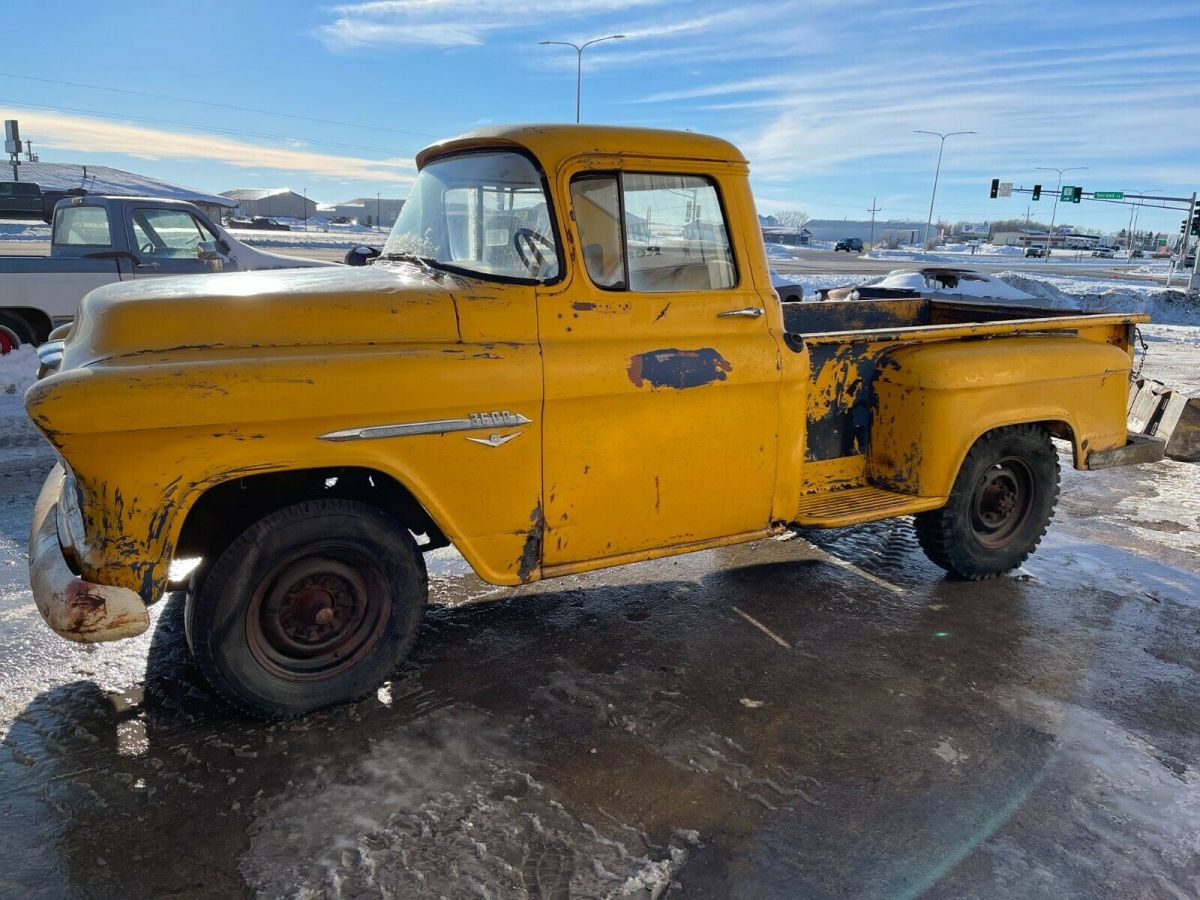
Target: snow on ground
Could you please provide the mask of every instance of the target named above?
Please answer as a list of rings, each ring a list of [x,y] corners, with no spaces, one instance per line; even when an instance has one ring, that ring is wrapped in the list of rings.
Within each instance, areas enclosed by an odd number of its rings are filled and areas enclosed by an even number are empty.
[[[970,244],[947,244],[932,251],[924,252],[914,247],[894,249],[874,248],[864,256],[875,259],[914,262],[925,264],[949,264],[969,266],[972,260],[992,262],[995,258],[1024,258],[1024,251],[1020,247],[984,244],[979,246],[977,252],[972,253]],[[1058,251],[1049,259],[1054,265],[1064,264],[1103,268],[1124,267],[1128,265],[1129,260],[1094,258],[1086,250],[1069,253]],[[1150,275],[1162,275],[1166,272],[1167,262],[1151,260],[1138,265],[1134,271]]]
[[[1153,322],[1166,325],[1200,326],[1200,301],[1178,290],[1165,290],[1159,285],[1121,282],[1077,276],[1042,275],[1034,278],[1025,273],[1005,272],[999,275],[1000,279],[1015,288],[1033,295],[1043,301],[1047,307],[1059,309],[1077,309],[1093,312],[1122,312],[1133,311],[1150,313]]]
[[[1200,301],[1178,290],[1165,290],[1161,285],[1081,276],[1039,275],[1006,271],[980,284],[982,290],[995,289],[991,296],[1010,302],[1024,302],[1053,309],[1076,309],[1088,311],[1148,312],[1155,324],[1200,327]],[[815,300],[817,289],[869,283],[886,283],[890,286],[923,289],[923,279],[913,273],[890,275],[880,280],[857,274],[827,274],[789,273],[785,276],[794,283],[803,286],[806,299]],[[1015,289],[1007,294],[1007,288]]]
[[[0,417],[23,414],[23,404],[22,399],[25,391],[36,379],[38,363],[35,349],[27,344],[5,355],[0,355]]]
[[[50,225],[38,221],[18,221],[0,222],[0,241],[50,241]]]

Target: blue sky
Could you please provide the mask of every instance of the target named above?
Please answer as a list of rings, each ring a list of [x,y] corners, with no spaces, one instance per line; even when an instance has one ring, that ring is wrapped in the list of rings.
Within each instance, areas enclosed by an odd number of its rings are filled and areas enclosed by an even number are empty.
[[[1153,4],[1028,0],[778,0],[772,3],[544,0],[527,4],[486,0],[391,0],[325,4],[286,0],[209,0],[204,4],[57,1],[48,17],[44,3],[6,3],[6,50],[0,62],[0,113],[18,118],[44,160],[113,165],[208,190],[285,185],[325,203],[363,195],[405,196],[415,151],[434,140],[489,123],[573,120],[576,54],[570,48],[538,46],[539,39],[579,41],[620,31],[628,38],[591,47],[584,53],[583,121],[689,129],[729,137],[747,153],[760,212],[799,207],[815,217],[862,218],[876,196],[884,219],[925,219],[938,141],[912,130],[979,132],[947,141],[935,215],[953,222],[1024,216],[1028,198],[989,201],[986,187],[993,176],[1027,186],[1055,179],[1036,166],[1089,166],[1064,180],[1092,190],[1152,190],[1184,196],[1200,185],[1200,1],[1166,0]],[[1118,229],[1128,221],[1128,208],[1087,202],[1067,209],[1066,219],[1084,227]],[[1180,215],[1146,210],[1139,223],[1173,233]],[[1032,207],[1048,219],[1049,201]]]

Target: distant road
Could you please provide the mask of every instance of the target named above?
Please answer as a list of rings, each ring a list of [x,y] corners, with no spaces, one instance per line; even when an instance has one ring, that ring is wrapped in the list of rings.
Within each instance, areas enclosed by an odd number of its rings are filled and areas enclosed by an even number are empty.
[[[971,268],[987,271],[1017,271],[1032,274],[1074,275],[1102,279],[1107,278],[1135,280],[1144,282],[1163,281],[1163,277],[1126,273],[1125,268],[1141,266],[1144,261],[1135,261],[1133,265],[1119,261],[1085,264],[1055,263],[1053,259],[1043,260],[981,255],[977,257],[964,256],[961,262],[954,263],[877,259],[825,250],[796,249],[794,261],[770,260],[770,265],[781,273],[807,273],[882,274],[900,268],[939,266]],[[269,246],[259,248],[271,253],[340,262],[349,248],[365,242],[347,238],[344,246],[304,247]],[[49,243],[40,241],[0,241],[0,255],[44,255],[49,253]],[[382,236],[376,245],[382,244]]]

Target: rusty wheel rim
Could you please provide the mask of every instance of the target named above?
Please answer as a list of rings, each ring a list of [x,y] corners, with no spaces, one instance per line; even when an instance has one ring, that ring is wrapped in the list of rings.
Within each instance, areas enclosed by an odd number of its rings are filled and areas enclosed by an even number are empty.
[[[1007,457],[996,462],[983,473],[972,496],[971,513],[971,526],[977,542],[990,549],[1004,548],[1029,520],[1034,504],[1035,482],[1032,470],[1025,461],[1015,457]]]
[[[318,681],[331,678],[353,667],[374,648],[385,631],[390,612],[388,583],[378,562],[353,547],[330,545],[307,549],[281,562],[262,580],[251,599],[246,622],[247,641],[252,654],[260,665],[282,678],[295,681]]]

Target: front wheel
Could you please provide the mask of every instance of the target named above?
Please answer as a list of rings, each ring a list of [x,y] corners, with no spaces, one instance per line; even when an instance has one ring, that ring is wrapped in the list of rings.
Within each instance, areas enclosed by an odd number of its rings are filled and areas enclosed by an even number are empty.
[[[410,533],[391,517],[373,506],[349,500],[320,500],[290,505],[257,521],[228,546],[186,599],[185,624],[197,663],[215,690],[240,710],[259,717],[289,716],[360,698],[379,686],[414,643],[427,597],[427,577],[424,562]]]
[[[1051,521],[1059,492],[1059,461],[1047,430],[1037,425],[1017,425],[994,429],[977,440],[963,462],[946,505],[942,509],[918,514],[914,519],[918,542],[931,561],[955,575],[972,580],[987,578],[1018,567],[1035,550]]]

